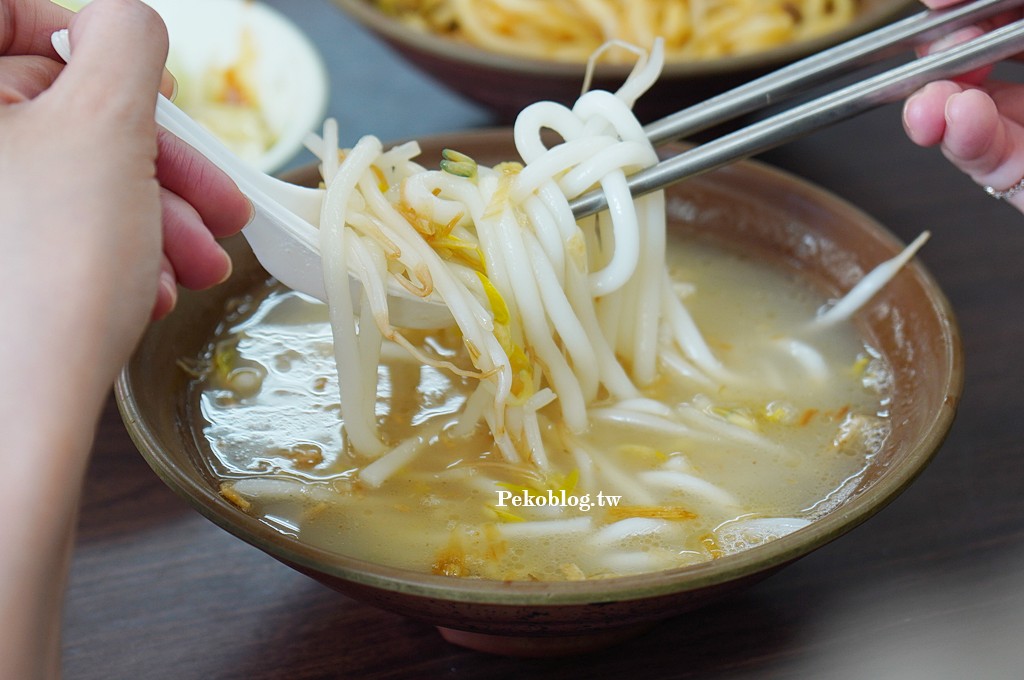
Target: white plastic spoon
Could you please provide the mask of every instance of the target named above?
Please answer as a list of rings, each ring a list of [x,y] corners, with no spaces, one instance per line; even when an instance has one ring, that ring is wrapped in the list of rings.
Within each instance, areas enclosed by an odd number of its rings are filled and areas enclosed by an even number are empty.
[[[259,262],[269,273],[286,286],[324,301],[327,297],[325,288],[317,227],[324,191],[291,184],[256,170],[240,159],[212,134],[161,95],[158,99],[155,114],[158,124],[190,145],[228,175],[253,204],[256,216],[242,231]],[[389,290],[389,314],[392,325],[411,328],[439,328],[451,325],[452,319],[447,308],[440,303],[415,297],[397,284]],[[65,62],[69,62],[71,54],[67,29],[54,32],[51,39],[54,49]],[[359,303],[361,284],[353,278],[351,287],[355,305]]]

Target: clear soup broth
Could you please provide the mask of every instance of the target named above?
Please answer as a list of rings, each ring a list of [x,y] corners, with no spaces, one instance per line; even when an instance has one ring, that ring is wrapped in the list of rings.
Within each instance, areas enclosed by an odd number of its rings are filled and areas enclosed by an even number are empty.
[[[278,530],[324,549],[377,563],[452,576],[505,580],[559,580],[613,577],[685,566],[750,548],[803,527],[843,501],[889,433],[890,371],[850,323],[809,332],[808,324],[829,300],[791,271],[707,245],[675,239],[667,255],[672,278],[707,343],[735,379],[726,386],[705,383],[663,357],[658,377],[626,411],[612,403],[593,407],[588,431],[567,433],[553,404],[541,411],[539,435],[548,443],[549,472],[543,475],[531,463],[511,464],[498,454],[487,428],[460,428],[458,419],[472,385],[443,369],[421,365],[397,346],[384,345],[375,410],[388,440],[396,443],[418,435],[421,446],[391,457],[388,469],[353,452],[345,440],[327,306],[270,283],[254,297],[234,301],[225,322],[194,366],[191,401],[201,451],[225,498]],[[454,332],[418,336],[434,352],[457,361],[464,348]]]

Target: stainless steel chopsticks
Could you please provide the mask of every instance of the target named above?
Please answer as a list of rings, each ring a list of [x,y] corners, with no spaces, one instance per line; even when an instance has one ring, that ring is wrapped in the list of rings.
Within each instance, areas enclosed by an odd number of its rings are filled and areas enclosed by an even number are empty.
[[[925,56],[799,105],[667,159],[656,165],[629,176],[628,185],[636,197],[772,148],[884,104],[900,100],[931,81],[950,78],[1024,52],[1024,19],[1007,25],[948,50]],[[1024,4],[1024,0],[981,0],[948,10],[926,11],[822,52],[646,126],[645,132],[654,145],[677,139],[776,102],[820,82],[918,42],[932,40],[945,33]],[[599,212],[607,206],[602,193],[593,191],[569,202],[576,218]]]
[[[647,125],[644,130],[653,144],[682,138],[771,104],[832,77],[840,75],[872,61],[897,53],[915,45],[927,42],[1022,4],[1020,0],[980,0],[941,10],[923,11],[879,29],[808,57]]]

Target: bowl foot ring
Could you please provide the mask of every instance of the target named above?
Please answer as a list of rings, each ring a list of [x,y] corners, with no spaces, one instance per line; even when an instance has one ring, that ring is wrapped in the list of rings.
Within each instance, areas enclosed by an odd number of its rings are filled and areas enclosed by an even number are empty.
[[[449,643],[476,651],[497,655],[521,657],[540,657],[563,656],[587,653],[608,647],[637,637],[645,633],[655,626],[656,622],[602,630],[576,635],[507,635],[472,632],[443,627],[438,627],[441,636]]]

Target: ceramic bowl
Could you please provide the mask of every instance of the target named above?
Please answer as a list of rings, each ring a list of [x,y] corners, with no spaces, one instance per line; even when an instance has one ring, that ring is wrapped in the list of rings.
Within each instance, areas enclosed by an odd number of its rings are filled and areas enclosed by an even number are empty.
[[[762,578],[848,532],[880,510],[912,482],[937,451],[953,420],[963,381],[961,342],[949,304],[928,272],[917,262],[904,269],[858,317],[864,335],[889,361],[894,371],[893,431],[883,450],[874,457],[855,491],[834,510],[808,526],[761,546],[694,566],[638,576],[556,583],[470,580],[406,571],[327,552],[280,533],[224,499],[201,459],[187,406],[188,376],[178,366],[179,358],[197,357],[225,313],[226,301],[261,287],[267,278],[241,238],[227,241],[237,266],[228,283],[203,293],[183,292],[174,314],[151,326],[116,383],[116,397],[128,430],[152,468],[174,490],[214,523],[286,564],[347,595],[438,626],[448,640],[477,649],[508,654],[551,654],[581,651],[633,635],[663,620],[681,615]],[[754,162],[743,162],[680,184],[667,191],[670,228],[715,241],[794,270],[831,296],[849,289],[865,272],[899,252],[903,244],[870,217],[842,200],[795,177]],[[434,165],[444,147],[454,147],[487,164],[515,157],[509,131],[492,129],[423,140],[423,164]],[[289,176],[294,181],[315,182],[315,170],[310,167]]]
[[[586,65],[508,56],[412,28],[377,9],[369,0],[333,0],[337,6],[392,47],[413,65],[452,90],[491,109],[501,123],[510,123],[522,108],[536,101],[549,100],[570,105],[579,97]],[[915,5],[912,0],[861,0],[859,13],[851,23],[836,31],[813,39],[781,46],[757,53],[699,61],[675,61],[667,64],[658,83],[636,103],[635,111],[642,122],[648,122],[741,84],[798,59],[888,23]],[[616,89],[623,81],[631,67],[626,65],[601,65],[596,72],[593,84],[594,89]]]
[[[144,0],[160,14],[167,26],[170,43],[168,66],[178,80],[179,92],[175,102],[194,117],[216,122],[212,129],[256,168],[264,172],[274,172],[285,166],[302,148],[307,133],[320,127],[326,112],[329,80],[321,56],[310,40],[286,17],[265,4],[248,0]],[[250,117],[242,118],[211,113],[208,105],[210,72],[227,69],[240,73],[255,100],[261,123]]]
[[[226,119],[211,129],[248,162],[262,172],[275,172],[286,166],[302,149],[306,134],[320,127],[327,109],[329,80],[323,60],[313,43],[288,18],[267,5],[249,0],[143,0],[160,14],[168,30],[169,43],[168,68],[175,75],[179,87],[175,103],[195,117],[201,117],[200,108],[208,97],[206,81],[211,70],[243,72],[246,84],[250,85],[262,123],[254,123],[255,118]],[[90,0],[54,0],[58,4],[77,12]]]

